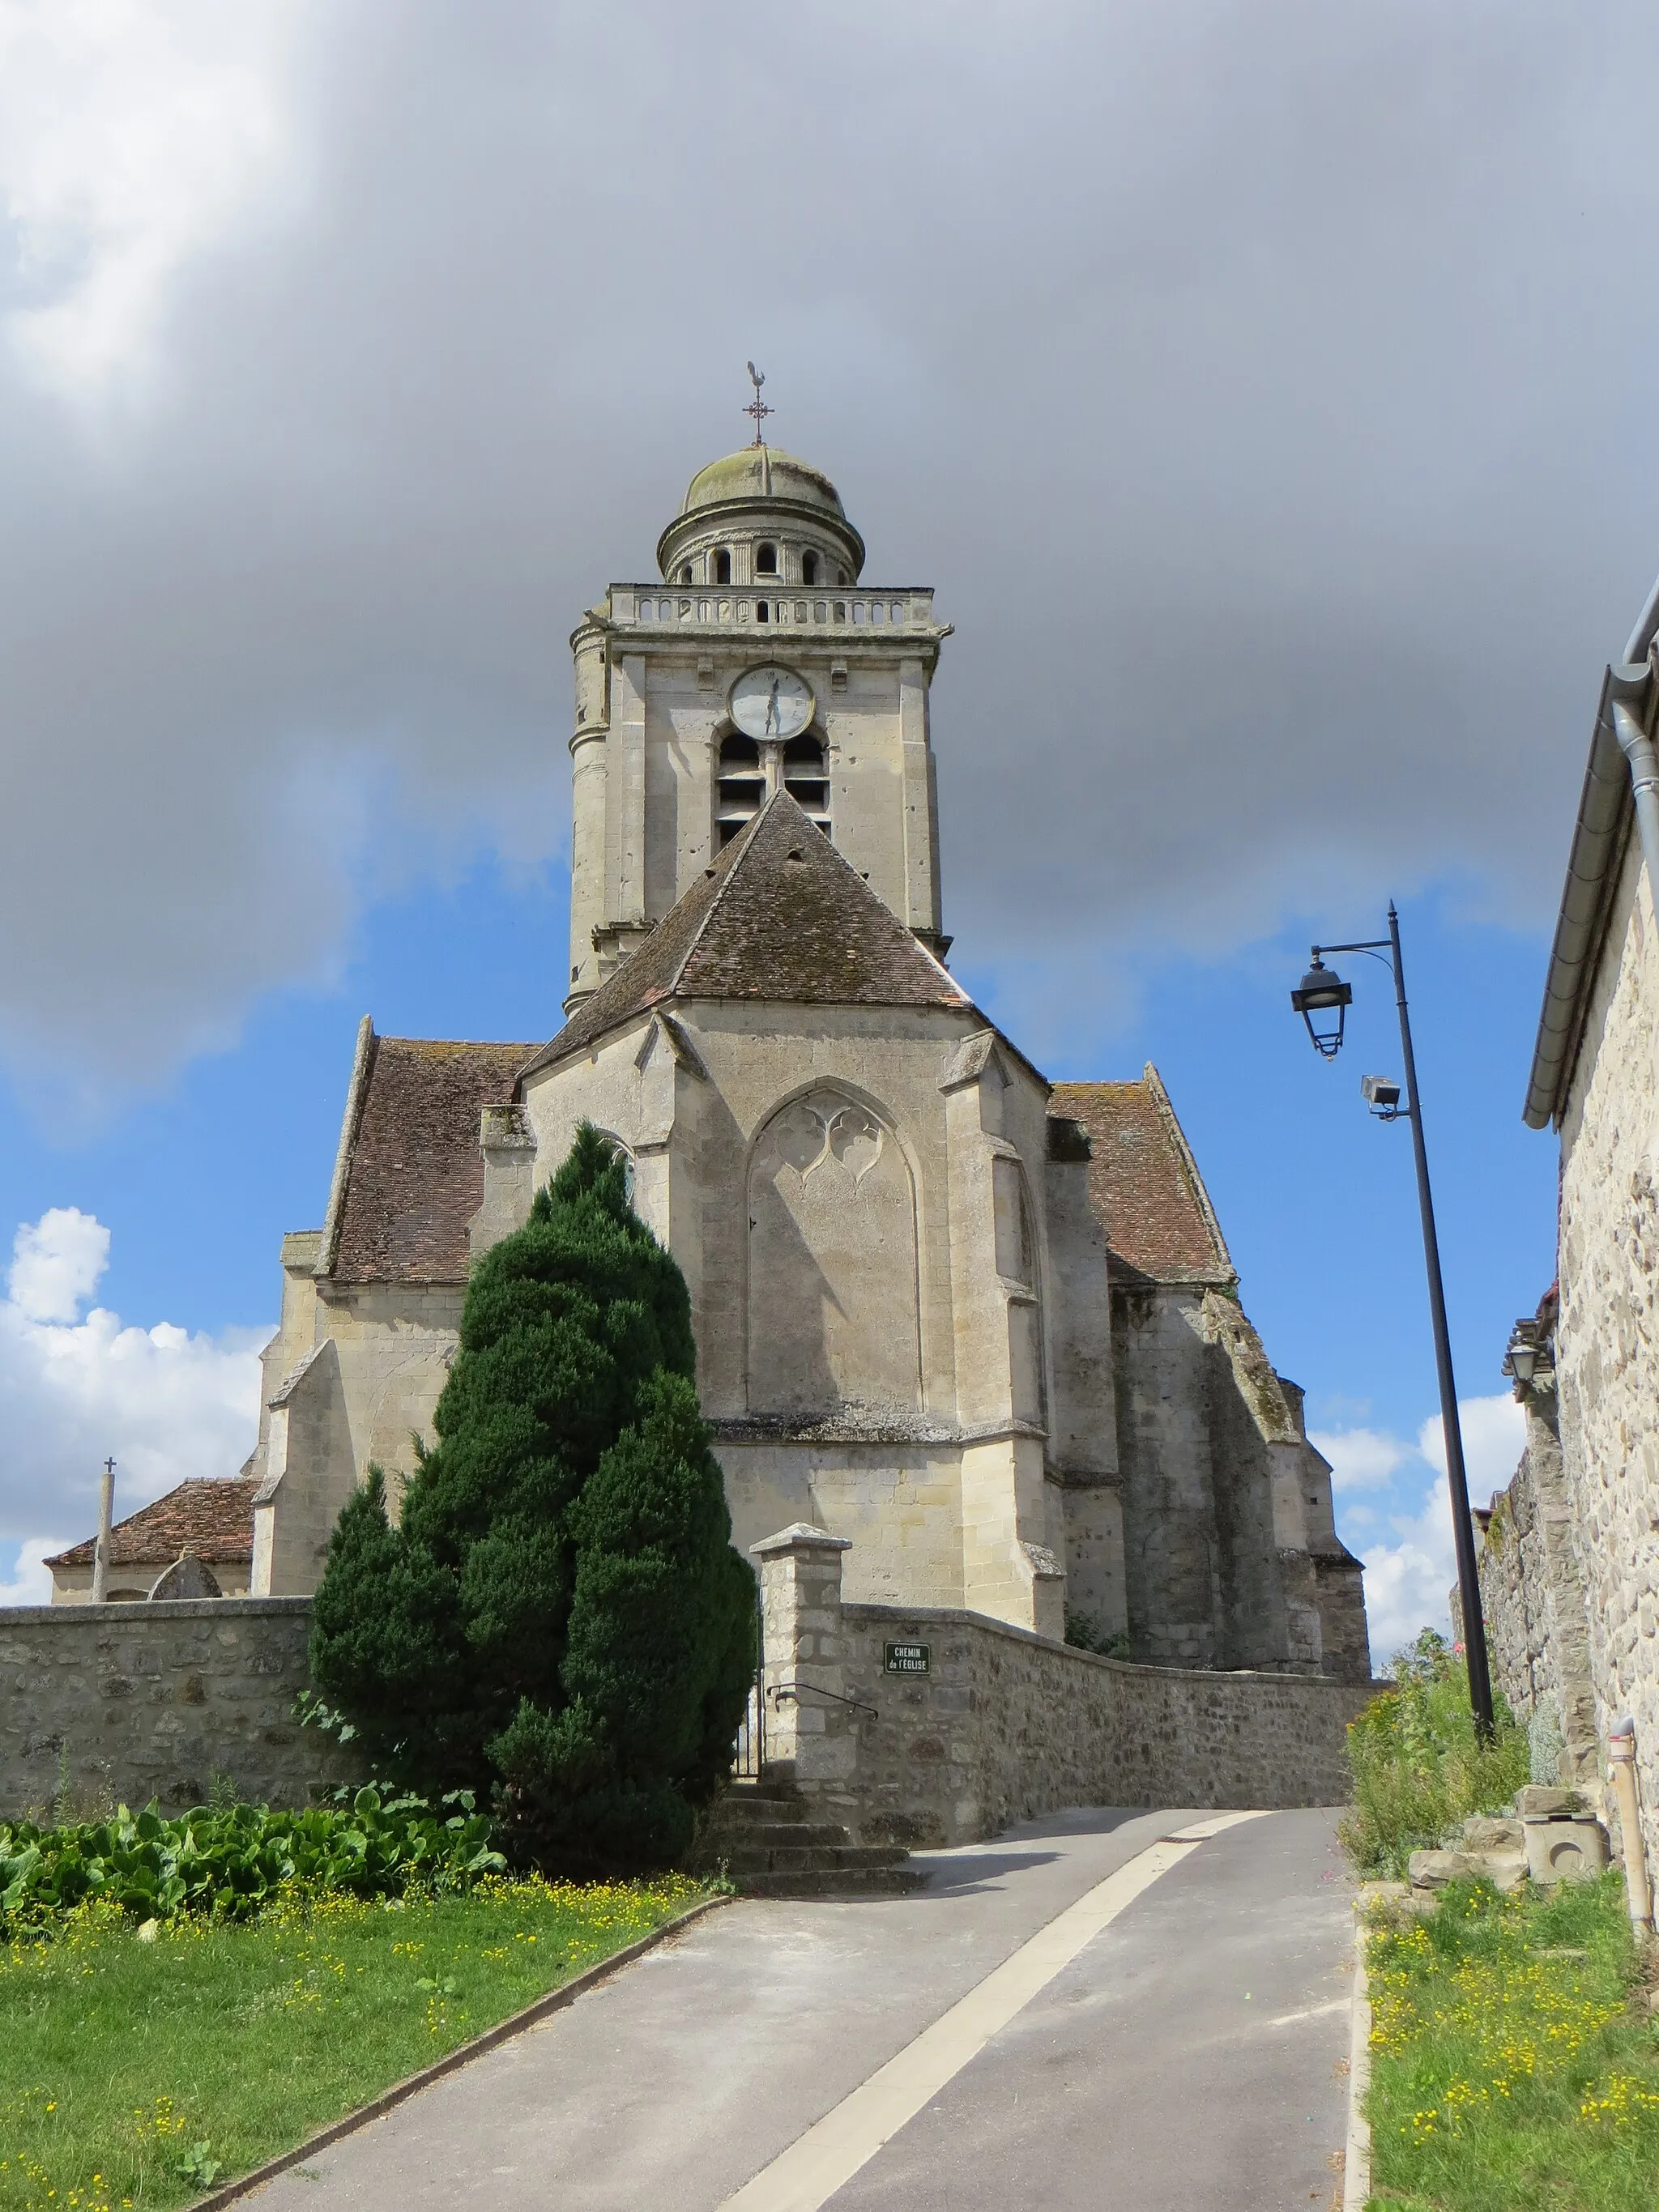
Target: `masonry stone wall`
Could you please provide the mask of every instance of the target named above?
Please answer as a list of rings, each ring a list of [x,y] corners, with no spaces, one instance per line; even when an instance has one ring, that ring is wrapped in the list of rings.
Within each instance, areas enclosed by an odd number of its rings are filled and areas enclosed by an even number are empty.
[[[1571,1509],[1552,1399],[1540,1396],[1528,1407],[1527,1446],[1516,1474],[1496,1498],[1477,1547],[1477,1561],[1493,1681],[1518,1717],[1559,1735],[1562,1746],[1558,1775],[1535,1778],[1576,1786],[1594,1786],[1598,1769],[1595,1697],[1589,1674],[1588,1620],[1582,1569],[1572,1542]]]
[[[112,1607],[0,1608],[0,1819],[49,1810],[58,1796],[64,1765],[70,1802],[80,1812],[93,1813],[121,1802],[137,1808],[154,1797],[168,1812],[205,1801],[215,1774],[228,1776],[243,1800],[281,1806],[302,1806],[319,1787],[362,1778],[361,1765],[349,1753],[293,1720],[295,1698],[307,1684],[308,1597],[117,1604]]]
[[[1346,1803],[1351,1795],[1344,1732],[1372,1690],[1319,1678],[1254,1673],[1214,1674],[1144,1667],[1097,1656],[978,1615],[848,1606],[843,1613],[845,1693],[872,1710],[850,1715],[857,1746],[851,1820],[863,1839],[937,1845],[990,1836],[1012,1823],[1074,1805],[1280,1808]],[[931,1671],[925,1679],[888,1674],[884,1666],[888,1643],[927,1643]]]
[[[1556,1347],[1561,1436],[1575,1553],[1583,1573],[1597,1735],[1626,1714],[1634,1719],[1648,1864],[1659,1868],[1659,1133],[1655,1028],[1659,1017],[1659,957],[1652,899],[1632,838],[1613,906],[1562,1128],[1559,1317]],[[1610,1790],[1602,1800],[1607,1818],[1616,1818]]]
[[[842,1602],[842,1577],[850,1547],[822,1529],[798,1523],[753,1548],[761,1563],[769,1759],[785,1765],[805,1793],[863,1840],[937,1846],[994,1834],[1009,1823],[1075,1805],[1279,1808],[1346,1802],[1349,1794],[1345,1730],[1374,1687],[1302,1674],[1180,1671],[1111,1661],[975,1612]],[[910,1671],[890,1671],[889,1650],[908,1646]]]

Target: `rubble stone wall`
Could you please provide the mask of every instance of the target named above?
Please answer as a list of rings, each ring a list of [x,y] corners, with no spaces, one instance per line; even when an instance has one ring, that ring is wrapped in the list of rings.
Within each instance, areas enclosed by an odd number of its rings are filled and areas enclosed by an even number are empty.
[[[1562,1128],[1557,1370],[1565,1479],[1571,1511],[1573,1547],[1583,1574],[1596,1729],[1602,1739],[1615,1718],[1633,1717],[1648,1866],[1659,1870],[1659,1125],[1656,1120],[1656,1024],[1659,1019],[1659,951],[1652,900],[1632,837],[1610,918]],[[1601,1810],[1616,1821],[1613,1796],[1604,1784]]]
[[[1562,1743],[1559,1773],[1535,1777],[1541,1782],[1594,1788],[1597,1770],[1595,1710],[1589,1674],[1588,1620],[1582,1569],[1572,1542],[1571,1507],[1552,1406],[1547,1401],[1528,1412],[1527,1448],[1514,1479],[1496,1498],[1476,1554],[1493,1680],[1517,1717],[1559,1734]]]
[[[856,1741],[845,1782],[830,1782],[821,1793],[864,1840],[937,1845],[990,1836],[1013,1822],[1078,1805],[1276,1808],[1346,1803],[1350,1795],[1345,1730],[1373,1688],[1300,1674],[1203,1673],[1146,1667],[1097,1656],[979,1615],[873,1606],[842,1607],[841,1693],[866,1710],[842,1707],[835,1716]],[[926,1644],[930,1672],[924,1677],[886,1672],[887,1645]]]
[[[166,1813],[205,1801],[216,1775],[227,1776],[242,1799],[278,1806],[303,1806],[319,1787],[361,1778],[361,1765],[343,1750],[293,1720],[294,1699],[306,1686],[311,1601],[304,1596],[50,1607],[0,1608],[0,1819],[50,1814],[62,1786],[76,1817],[155,1799]]]

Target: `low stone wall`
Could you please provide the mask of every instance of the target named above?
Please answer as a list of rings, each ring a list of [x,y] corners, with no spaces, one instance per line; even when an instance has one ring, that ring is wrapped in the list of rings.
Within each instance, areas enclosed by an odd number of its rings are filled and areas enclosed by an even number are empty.
[[[1344,1731],[1372,1690],[1305,1676],[1152,1668],[1099,1657],[979,1615],[851,1606],[843,1610],[845,1694],[874,1710],[849,1714],[857,1735],[856,1820],[862,1839],[936,1844],[990,1836],[1011,1823],[1077,1805],[1274,1808],[1346,1803],[1351,1793]],[[931,1672],[924,1678],[886,1673],[884,1655],[889,1643],[926,1643]]]
[[[66,1762],[69,1800],[79,1814],[157,1800],[167,1812],[206,1800],[214,1774],[228,1775],[242,1799],[282,1806],[303,1805],[317,1788],[360,1778],[361,1766],[348,1753],[292,1719],[295,1698],[306,1686],[310,1599],[294,1597],[0,1609],[0,1819],[51,1810]]]
[[[978,1613],[841,1603],[841,1543],[820,1531],[797,1527],[761,1546],[769,1755],[793,1769],[800,1785],[864,1840],[935,1846],[993,1835],[1011,1822],[1079,1805],[1279,1808],[1348,1802],[1346,1726],[1378,1687],[1306,1675],[1202,1672],[1147,1667],[1105,1659]],[[927,1674],[887,1672],[888,1645],[927,1645]]]

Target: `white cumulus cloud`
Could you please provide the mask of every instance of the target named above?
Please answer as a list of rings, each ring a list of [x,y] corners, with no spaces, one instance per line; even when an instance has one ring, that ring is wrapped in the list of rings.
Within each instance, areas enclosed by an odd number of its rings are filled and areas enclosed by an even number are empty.
[[[0,198],[11,227],[24,297],[7,319],[19,357],[49,391],[77,402],[95,396],[114,379],[146,373],[170,285],[198,254],[225,240],[246,216],[291,192],[295,132],[286,99],[286,65],[307,8],[289,0],[0,0]]]
[[[26,1321],[37,1323],[72,1322],[92,1296],[107,1265],[111,1235],[95,1218],[74,1208],[52,1208],[36,1223],[20,1225],[14,1242],[14,1257],[8,1280],[9,1302]]]
[[[1426,1626],[1449,1630],[1449,1594],[1456,1575],[1441,1416],[1437,1415],[1422,1423],[1414,1443],[1369,1427],[1310,1431],[1310,1440],[1332,1464],[1334,1489],[1345,1499],[1363,1492],[1366,1501],[1339,1510],[1340,1531],[1365,1565],[1365,1597],[1374,1664],[1381,1666]],[[1458,1401],[1470,1499],[1478,1506],[1513,1475],[1524,1443],[1524,1414],[1508,1393]]]
[[[106,1456],[117,1460],[117,1517],[131,1512],[186,1478],[234,1475],[252,1447],[257,1430],[260,1348],[267,1332],[241,1329],[193,1334],[174,1325],[128,1326],[113,1311],[89,1304],[107,1262],[110,1233],[94,1217],[70,1207],[52,1209],[16,1232],[0,1315],[0,1546],[21,1546],[7,1580],[0,1580],[0,1603],[43,1602],[48,1589],[41,1561],[47,1553],[91,1533],[95,1524],[99,1469]]]

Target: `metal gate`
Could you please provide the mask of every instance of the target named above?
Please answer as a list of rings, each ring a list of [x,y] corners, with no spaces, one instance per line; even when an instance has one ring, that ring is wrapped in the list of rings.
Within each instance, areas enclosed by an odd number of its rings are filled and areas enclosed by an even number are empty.
[[[764,1618],[758,1603],[756,1616],[756,1653],[755,1669],[744,1715],[740,1721],[733,1747],[732,1773],[737,1778],[759,1778],[765,1762]]]

